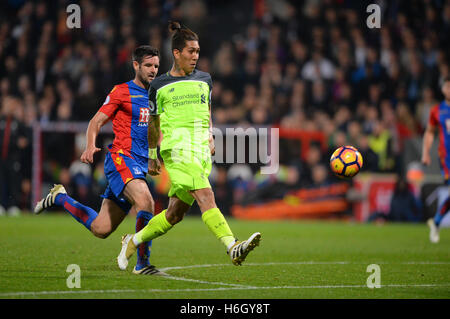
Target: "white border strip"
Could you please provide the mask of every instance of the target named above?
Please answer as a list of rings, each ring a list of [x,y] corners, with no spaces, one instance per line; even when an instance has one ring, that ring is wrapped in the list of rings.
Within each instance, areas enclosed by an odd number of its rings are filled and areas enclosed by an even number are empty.
[[[217,291],[240,290],[247,290],[262,289],[266,290],[277,289],[335,289],[344,288],[342,289],[351,288],[367,288],[367,285],[319,285],[317,286],[276,286],[256,287],[252,286],[232,287],[204,288],[171,289],[121,289],[99,290],[82,290],[60,291],[16,292],[0,293],[0,297],[15,296],[29,296],[52,295],[88,294],[103,294],[126,293],[132,293],[171,292],[190,292]],[[381,285],[381,288],[416,288],[420,287],[425,288],[450,287],[450,283],[444,283],[442,284],[395,284]]]

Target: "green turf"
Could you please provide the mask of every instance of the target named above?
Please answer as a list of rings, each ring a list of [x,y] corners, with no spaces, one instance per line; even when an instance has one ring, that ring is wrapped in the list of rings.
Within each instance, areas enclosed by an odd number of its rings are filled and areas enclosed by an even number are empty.
[[[174,278],[132,275],[131,270],[136,259],[132,258],[128,270],[120,271],[116,264],[116,257],[120,249],[120,236],[134,230],[134,218],[128,217],[108,239],[97,239],[68,215],[45,213],[39,216],[0,217],[0,298],[172,298],[183,299],[206,298],[210,299],[251,298],[450,298],[450,229],[442,229],[440,244],[431,244],[428,240],[428,230],[425,224],[414,225],[400,224],[383,226],[337,222],[313,222],[297,221],[275,222],[255,222],[227,219],[236,236],[243,240],[254,231],[261,231],[263,240],[260,247],[251,253],[242,267],[233,266],[221,243],[208,231],[199,216],[188,217],[164,236],[154,240],[151,261],[160,268],[181,267],[167,270]],[[378,264],[381,268],[381,288],[370,289],[365,286],[369,274],[366,270],[369,264]],[[68,264],[78,264],[81,269],[81,288],[69,289],[65,282],[70,274],[66,271]],[[192,265],[206,265],[203,267],[185,267]]]

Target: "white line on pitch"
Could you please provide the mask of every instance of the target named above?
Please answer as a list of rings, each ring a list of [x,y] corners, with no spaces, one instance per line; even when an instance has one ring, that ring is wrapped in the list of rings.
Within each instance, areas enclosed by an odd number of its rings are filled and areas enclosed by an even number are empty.
[[[332,264],[350,264],[350,262],[343,261],[329,262],[320,262],[307,261],[303,262],[278,262],[256,263],[247,263],[244,265],[251,266],[262,266],[269,265],[267,266],[276,265],[301,265],[303,264],[308,265],[312,265],[325,264],[323,265]],[[228,264],[206,264],[196,265],[176,266],[170,267],[160,268],[161,271],[173,270],[178,269],[201,268],[215,267],[232,266],[234,266],[231,264],[226,263]]]
[[[450,262],[417,261],[407,262],[378,262],[374,261],[370,262],[361,262],[339,261],[302,261],[298,262],[278,262],[256,263],[247,263],[244,265],[251,266],[262,266],[285,265],[333,265],[360,264],[364,264],[364,265],[373,263],[378,264],[405,264],[418,265],[422,264],[437,265],[445,265],[450,264]],[[176,266],[160,268],[161,271],[174,270],[180,269],[203,268],[214,267],[233,266],[227,263],[228,264],[208,264],[196,265]]]
[[[367,288],[367,285],[319,285],[317,286],[273,286],[259,287],[253,286],[231,287],[205,288],[168,289],[122,289],[100,290],[82,290],[60,291],[14,292],[0,293],[0,297],[15,296],[28,296],[70,294],[96,294],[132,293],[169,292],[191,292],[214,291],[241,290],[245,290],[262,289],[266,290],[275,289],[323,289],[356,288]],[[441,284],[395,284],[381,285],[381,288],[416,288],[421,287],[425,288],[444,287],[450,287],[450,283],[445,283]]]
[[[164,278],[182,281],[185,281],[199,283],[208,284],[225,286],[238,287],[254,287],[256,286],[251,286],[245,285],[235,284],[219,282],[213,282],[201,280],[187,278],[169,275],[170,276],[164,276]]]

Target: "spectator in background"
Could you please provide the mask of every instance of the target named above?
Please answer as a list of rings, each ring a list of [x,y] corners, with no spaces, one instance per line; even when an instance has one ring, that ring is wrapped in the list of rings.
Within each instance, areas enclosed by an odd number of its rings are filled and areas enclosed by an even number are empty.
[[[306,158],[303,162],[301,166],[302,168],[300,177],[300,181],[302,186],[307,186],[313,182],[313,170],[315,166],[315,165],[319,164],[324,161],[323,160],[323,155],[319,146],[313,144],[309,146],[309,150],[306,156]]]
[[[23,122],[23,100],[10,96],[2,98],[2,108],[0,112],[0,181],[0,213],[7,211],[12,215],[17,215],[20,209],[26,209],[26,207],[19,207],[20,203],[24,201],[20,197],[22,189],[22,183],[26,178],[29,182],[31,175],[31,166],[27,165],[28,160],[25,156],[30,156],[29,150],[30,142],[30,134]]]
[[[322,52],[317,48],[312,54],[312,59],[306,62],[302,69],[302,77],[307,80],[313,82],[319,80],[331,80],[334,76],[335,71],[335,67],[331,61],[323,56]]]
[[[418,101],[415,113],[415,118],[418,123],[419,123],[421,130],[424,130],[428,123],[429,115],[431,108],[439,102],[435,99],[433,90],[431,87],[427,86],[423,88],[422,93],[421,99]]]
[[[405,177],[400,176],[397,180],[395,186],[391,199],[390,203],[390,207],[389,211],[387,215],[379,212],[375,212],[370,216],[369,221],[373,221],[379,219],[383,219],[388,221],[397,222],[418,222],[422,220],[421,204],[414,194],[407,182]]]
[[[375,121],[372,132],[369,137],[369,147],[377,154],[378,158],[378,165],[379,171],[385,172],[389,171],[394,168],[394,161],[392,151],[392,139],[391,135],[387,129],[385,128],[384,123],[380,121]]]
[[[379,161],[377,153],[376,153],[370,148],[369,143],[369,137],[364,134],[359,137],[359,139],[357,145],[358,150],[361,154],[363,159],[363,166],[361,170],[361,171],[370,172],[378,172],[379,170],[379,164],[378,166]]]
[[[321,187],[326,186],[330,183],[329,175],[329,171],[328,167],[321,163],[314,165],[311,170],[312,174],[312,183],[307,187],[310,188],[317,188]]]

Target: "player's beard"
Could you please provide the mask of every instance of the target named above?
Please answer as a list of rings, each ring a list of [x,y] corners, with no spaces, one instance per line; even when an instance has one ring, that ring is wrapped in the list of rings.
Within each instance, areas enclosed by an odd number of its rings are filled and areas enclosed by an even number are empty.
[[[147,88],[149,87],[150,83],[150,81],[141,74],[139,74],[139,78],[142,84]]]

